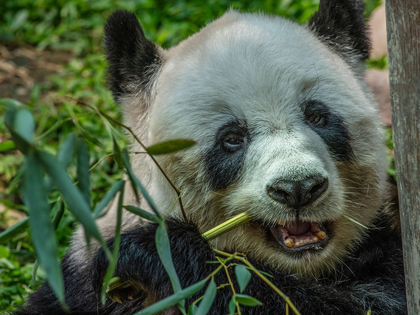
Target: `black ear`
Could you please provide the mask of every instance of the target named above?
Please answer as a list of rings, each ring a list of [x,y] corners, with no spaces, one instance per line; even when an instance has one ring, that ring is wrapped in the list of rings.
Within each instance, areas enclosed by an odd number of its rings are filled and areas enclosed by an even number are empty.
[[[153,75],[158,69],[162,61],[159,51],[159,47],[145,37],[141,27],[135,15],[130,12],[118,10],[111,14],[105,26],[105,45],[107,58],[109,65],[109,83],[115,98],[128,94],[136,93],[140,90],[145,89],[150,82]]]
[[[317,36],[335,51],[345,58],[350,63],[356,59],[356,61],[366,61],[369,57],[370,46],[364,12],[365,6],[363,0],[321,0],[318,12],[311,18],[308,24],[309,29],[313,31]]]

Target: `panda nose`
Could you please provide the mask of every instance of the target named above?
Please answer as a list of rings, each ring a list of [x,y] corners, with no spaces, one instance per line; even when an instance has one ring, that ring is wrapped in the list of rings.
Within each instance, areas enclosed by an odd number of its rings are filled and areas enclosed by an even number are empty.
[[[293,207],[298,207],[307,205],[313,202],[317,199],[327,190],[328,186],[328,178],[320,177],[311,177],[301,181],[282,180],[278,180],[272,185],[267,187],[267,192],[270,197],[271,198],[276,201]]]

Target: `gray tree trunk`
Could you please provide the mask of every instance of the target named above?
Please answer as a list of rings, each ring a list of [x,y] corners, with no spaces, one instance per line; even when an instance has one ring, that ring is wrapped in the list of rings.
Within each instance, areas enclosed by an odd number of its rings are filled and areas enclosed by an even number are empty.
[[[392,118],[396,167],[398,183],[403,242],[406,285],[407,292],[408,315],[420,315],[420,0],[386,0],[388,43],[389,69],[392,110]]]

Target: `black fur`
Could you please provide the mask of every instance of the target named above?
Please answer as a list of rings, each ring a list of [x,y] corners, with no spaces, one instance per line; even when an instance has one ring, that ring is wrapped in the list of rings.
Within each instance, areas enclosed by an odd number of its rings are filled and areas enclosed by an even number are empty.
[[[400,236],[389,227],[389,217],[383,212],[362,246],[343,262],[331,276],[316,280],[302,280],[295,276],[272,270],[263,264],[254,264],[256,268],[272,275],[271,281],[288,295],[302,314],[321,314],[325,315],[340,314],[358,315],[365,314],[370,309],[377,315],[406,315],[404,278],[404,274]],[[123,280],[131,280],[142,285],[156,299],[161,299],[173,293],[168,277],[157,255],[154,239],[156,224],[132,230],[122,235],[120,252],[116,275]],[[99,301],[99,294],[108,263],[102,250],[100,250],[92,267],[82,270],[72,270],[66,263],[67,257],[62,264],[66,283],[66,301],[72,310],[72,314],[132,314],[140,310],[146,295],[141,291],[133,296],[134,300],[124,300],[122,304],[108,300],[104,308]],[[195,226],[189,223],[172,220],[167,221],[174,264],[180,279],[182,287],[188,286],[206,277],[217,265],[206,263],[215,260],[215,255],[208,243],[203,239]],[[244,293],[259,299],[265,305],[258,307],[243,307],[243,314],[283,314],[285,306],[283,300],[254,274],[250,283]],[[16,315],[37,314],[64,314],[46,283],[42,288],[31,296],[27,307],[17,312]],[[229,286],[219,290],[214,303],[209,314],[225,314],[232,294]],[[218,285],[228,282],[223,271],[214,278]],[[201,292],[194,297],[187,300],[187,306],[200,296]],[[133,295],[121,290],[121,295]],[[236,285],[235,277],[232,271],[231,276]]]
[[[138,92],[139,88],[145,88],[150,81],[152,76],[162,61],[160,56],[158,47],[152,42],[145,38],[143,31],[135,15],[130,12],[118,10],[109,17],[105,26],[105,45],[107,58],[109,66],[109,76],[108,80],[113,94],[117,101],[119,96],[131,93]]]
[[[320,136],[327,145],[330,152],[337,160],[343,161],[351,159],[354,155],[351,145],[351,138],[343,119],[339,115],[332,113],[324,103],[314,100],[306,102],[302,105],[305,117],[308,122],[308,126]],[[324,124],[313,124],[308,121],[312,115],[321,115],[324,120]]]
[[[221,127],[217,133],[215,143],[213,148],[207,152],[205,157],[209,182],[213,190],[220,190],[226,188],[235,181],[242,167],[245,157],[247,149],[247,146],[250,140],[249,134],[245,122],[235,121]],[[244,144],[242,148],[233,152],[227,151],[223,146],[223,139],[230,134],[235,134],[244,137]]]
[[[365,6],[363,0],[321,0],[318,12],[310,19],[308,26],[316,35],[335,51],[342,55],[346,60],[351,62],[350,57],[359,56],[358,61],[364,61],[368,59],[370,47],[364,13]]]

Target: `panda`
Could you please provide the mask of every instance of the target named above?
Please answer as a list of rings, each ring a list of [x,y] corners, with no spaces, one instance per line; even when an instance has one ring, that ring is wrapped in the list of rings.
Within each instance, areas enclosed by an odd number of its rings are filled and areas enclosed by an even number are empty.
[[[184,220],[178,207],[172,209],[177,195],[148,155],[132,155],[133,168],[166,216],[173,260],[183,288],[198,282],[214,270],[215,253],[212,248],[245,254],[257,269],[269,273],[274,284],[287,294],[302,314],[372,314],[406,314],[404,272],[396,198],[390,190],[387,178],[382,129],[374,100],[364,81],[364,63],[369,55],[368,31],[365,24],[363,0],[321,0],[319,9],[304,27],[274,15],[237,13],[233,9],[172,49],[165,50],[146,39],[136,17],[127,11],[115,11],[105,24],[105,44],[109,70],[109,83],[115,99],[122,107],[125,122],[146,145],[172,139],[188,138],[197,142],[193,148],[156,158],[166,173],[183,192],[182,198],[188,221]],[[122,304],[108,299],[103,306],[100,301],[100,291],[108,263],[103,250],[94,245],[87,249],[81,228],[75,233],[70,249],[62,262],[66,302],[73,314],[133,314],[173,293],[168,276],[159,259],[155,244],[156,224],[143,222],[131,214],[125,212],[116,276],[134,286],[119,291]],[[263,306],[242,307],[243,314],[284,314],[285,302],[257,277],[253,276],[244,293],[261,300]],[[47,283],[46,284],[30,296],[25,306],[14,314],[65,314]],[[202,233],[243,211],[255,219],[210,242],[201,237]],[[220,288],[209,314],[226,314],[232,294],[231,288]],[[116,206],[97,222],[112,248]],[[123,202],[148,208],[144,201],[139,204],[132,191],[125,194]],[[219,272],[214,279],[218,285],[228,282],[225,274]],[[170,308],[163,314],[179,314],[177,308]],[[188,307],[203,292],[185,301]],[[133,152],[142,150],[137,142],[133,142]]]

